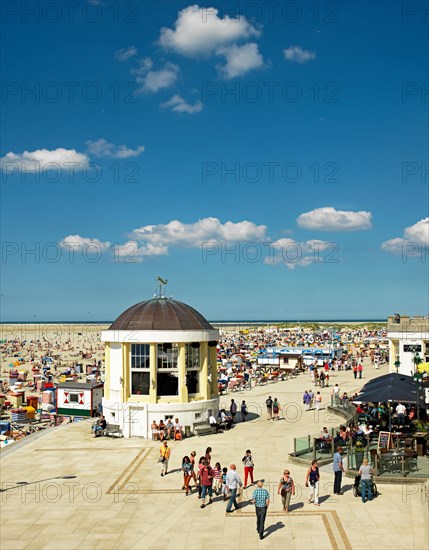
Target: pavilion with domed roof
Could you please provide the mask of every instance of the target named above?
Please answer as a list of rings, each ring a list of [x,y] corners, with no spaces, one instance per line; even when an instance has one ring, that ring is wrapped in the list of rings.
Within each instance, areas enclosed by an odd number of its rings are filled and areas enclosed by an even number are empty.
[[[164,297],[161,291],[159,296],[136,304],[124,311],[107,330],[102,331],[101,339],[105,344],[105,379],[103,403],[103,412],[108,423],[120,425],[125,437],[151,437],[151,424],[153,420],[165,420],[169,417],[178,418],[182,425],[192,428],[195,423],[206,421],[212,413],[216,414],[219,404],[217,374],[217,344],[220,334],[200,313],[185,303]]]

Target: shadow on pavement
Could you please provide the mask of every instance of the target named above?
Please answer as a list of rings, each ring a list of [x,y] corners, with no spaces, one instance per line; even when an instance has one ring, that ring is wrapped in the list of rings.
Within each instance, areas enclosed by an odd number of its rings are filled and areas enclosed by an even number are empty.
[[[278,530],[284,528],[285,526],[283,522],[282,521],[278,521],[278,522],[267,527],[265,531],[264,537],[266,537]]]

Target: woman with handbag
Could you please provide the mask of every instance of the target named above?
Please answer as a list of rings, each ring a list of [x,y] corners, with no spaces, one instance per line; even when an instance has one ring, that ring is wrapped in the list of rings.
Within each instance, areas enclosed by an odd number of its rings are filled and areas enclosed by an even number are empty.
[[[161,476],[167,475],[168,466],[168,462],[170,457],[171,451],[170,446],[169,448],[168,443],[165,439],[160,449],[160,453],[158,461],[159,462],[161,463]]]
[[[289,470],[285,470],[280,480],[278,488],[278,492],[281,496],[283,509],[287,514],[289,511],[289,507],[292,494],[295,495],[295,489],[294,482],[290,474]]]

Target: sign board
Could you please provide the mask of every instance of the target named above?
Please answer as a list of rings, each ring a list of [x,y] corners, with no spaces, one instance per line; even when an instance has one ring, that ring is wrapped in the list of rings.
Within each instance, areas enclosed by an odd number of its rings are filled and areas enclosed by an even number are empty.
[[[379,432],[378,447],[380,449],[387,449],[391,448],[391,433],[389,432],[385,432],[381,431]]]
[[[422,349],[422,346],[417,344],[404,344],[403,349],[404,352],[410,352],[417,353],[421,353]]]

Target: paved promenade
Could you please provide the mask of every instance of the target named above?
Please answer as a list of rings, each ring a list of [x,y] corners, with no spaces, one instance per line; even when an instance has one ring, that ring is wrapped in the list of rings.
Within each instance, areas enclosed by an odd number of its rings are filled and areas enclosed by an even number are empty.
[[[336,427],[342,420],[324,410],[305,412],[302,407],[301,394],[311,387],[309,376],[301,375],[295,379],[224,396],[223,401],[228,408],[232,396],[237,401],[246,400],[250,412],[261,415],[246,423],[239,423],[231,431],[211,436],[190,438],[181,442],[171,442],[170,473],[162,479],[157,461],[159,443],[140,439],[91,438],[90,433],[91,422],[82,422],[53,429],[39,437],[25,441],[1,455],[1,547],[6,550],[19,549],[176,549],[257,549],[261,548],[294,549],[345,549],[361,550],[385,548],[423,550],[428,547],[428,514],[427,485],[390,485],[378,483],[380,496],[371,502],[364,504],[352,494],[352,480],[343,477],[344,496],[332,496],[333,476],[330,465],[321,469],[321,507],[307,503],[307,490],[304,486],[306,468],[288,462],[288,454],[293,448],[293,438],[320,431],[323,426]],[[253,506],[246,501],[253,490],[245,490],[242,505],[237,513],[225,514],[225,505],[218,497],[203,510],[196,495],[185,496],[182,490],[181,459],[195,449],[198,459],[208,445],[213,448],[212,463],[219,461],[224,467],[236,462],[239,475],[243,475],[241,460],[247,448],[251,448],[255,463],[255,477],[264,479],[272,498],[266,522],[266,538],[258,539]],[[370,378],[387,372],[387,365],[377,371],[368,365],[364,368],[364,379],[355,381],[350,371],[338,373],[331,379],[331,388],[320,389],[326,406],[334,383],[351,394]],[[289,467],[298,491],[288,515],[283,512],[277,486],[284,467]],[[286,406],[287,419],[272,423],[266,420],[264,403],[269,394]]]

